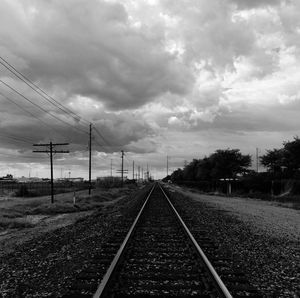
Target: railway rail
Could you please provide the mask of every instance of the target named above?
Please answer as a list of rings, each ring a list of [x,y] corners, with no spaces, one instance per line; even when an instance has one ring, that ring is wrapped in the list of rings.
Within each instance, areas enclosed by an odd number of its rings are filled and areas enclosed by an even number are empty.
[[[124,231],[118,231],[94,261],[94,265],[83,270],[68,294],[63,297],[164,297],[232,297],[228,290],[183,221],[160,185],[156,183],[152,188],[132,225],[126,235]],[[105,274],[104,273],[106,267],[108,267]]]

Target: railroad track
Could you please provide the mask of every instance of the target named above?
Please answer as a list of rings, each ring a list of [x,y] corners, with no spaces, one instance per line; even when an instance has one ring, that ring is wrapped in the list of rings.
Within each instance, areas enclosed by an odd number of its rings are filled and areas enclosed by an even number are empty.
[[[124,238],[126,228],[117,232],[112,239],[102,251],[94,260],[94,266],[84,269],[66,297],[163,297],[232,297],[227,289],[171,203],[161,186],[157,183],[152,188],[138,215]],[[105,267],[109,267],[104,275]],[[120,239],[126,239],[120,244]]]

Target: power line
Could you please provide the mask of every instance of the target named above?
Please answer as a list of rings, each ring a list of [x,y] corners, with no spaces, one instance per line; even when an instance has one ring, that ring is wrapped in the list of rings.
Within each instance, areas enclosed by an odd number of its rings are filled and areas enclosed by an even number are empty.
[[[89,122],[68,108],[63,105],[48,94],[42,89],[27,77],[19,71],[6,60],[2,57],[0,55],[0,59],[6,63],[7,65],[0,61],[0,65],[1,64],[12,73],[21,80],[33,90],[38,94],[41,96],[50,103],[65,113],[66,113],[74,118],[74,116],[79,120],[83,120],[84,122],[89,123]]]
[[[47,149],[45,150],[35,150],[32,152],[39,153],[49,153],[50,157],[51,176],[51,202],[53,205],[54,201],[54,191],[53,172],[53,154],[58,153],[69,153],[69,150],[52,150],[55,149],[55,146],[65,146],[70,144],[68,143],[55,143],[49,142],[51,143],[43,144],[33,144],[33,146],[38,146],[47,147]]]
[[[41,119],[37,117],[37,116],[26,109],[24,108],[20,105],[10,98],[6,96],[0,91],[0,94],[3,98],[12,103],[18,107],[22,110],[29,114],[33,117],[40,121],[49,128],[58,134],[64,137],[66,137],[59,132],[51,127],[49,127],[49,124],[48,124]]]
[[[99,131],[94,125],[94,131],[96,131],[96,132],[107,145],[107,147],[113,147],[106,139]]]
[[[0,82],[13,91],[30,103],[47,114],[51,116],[57,120],[65,124],[66,124],[74,129],[80,130],[82,132],[86,134],[88,134],[87,132],[75,127],[69,123],[61,119],[54,115],[50,112],[40,106],[32,101],[21,93],[11,86],[0,79]]]
[[[27,139],[14,136],[8,135],[0,134],[0,136],[15,140],[21,142],[29,144],[32,144],[32,141]]]
[[[47,101],[63,112],[72,117],[83,121],[88,124],[90,123],[90,122],[86,120],[70,109],[66,107],[56,100],[42,89],[26,76],[19,71],[11,64],[5,59],[4,58],[0,56],[1,61],[0,62],[1,66],[2,65],[33,90]],[[96,132],[101,138],[108,147],[113,147],[99,131],[94,127],[94,128]],[[58,119],[56,116],[49,112],[47,112],[49,114],[53,117],[62,122],[74,128],[74,127],[65,121],[61,119]],[[2,81],[1,82],[3,83],[14,91],[16,92],[12,87]],[[43,108],[37,105],[34,106],[36,106],[46,112]],[[81,131],[82,131],[87,134],[89,133],[78,128],[77,129]],[[24,96],[17,92],[18,94],[23,97]],[[30,103],[34,104],[33,102],[29,100]],[[97,142],[99,146],[103,146],[101,145]],[[28,100],[28,98],[25,99]],[[120,148],[120,146],[117,147]],[[116,147],[118,146],[113,146]]]
[[[90,124],[90,122],[86,120],[74,112],[57,101],[27,77],[19,71],[12,65],[6,60],[0,56],[0,64],[13,74],[45,100],[54,106],[61,111],[66,115],[71,117],[75,120],[82,121]],[[83,134],[88,134],[88,132],[78,127],[75,127],[71,124],[58,117],[31,100],[23,94],[8,84],[1,80],[0,82],[23,98],[24,99],[42,111],[64,124],[69,125],[72,129],[85,133]],[[95,143],[101,147],[105,146],[110,147],[120,148],[120,146],[112,146],[103,135],[99,132],[97,128],[93,127],[97,134],[104,141],[104,145],[100,144],[96,139],[94,139]],[[1,93],[0,93],[5,99],[11,102],[17,106],[24,111],[40,121],[45,125],[50,126],[35,115],[22,107],[22,106],[18,104]],[[78,122],[78,125],[83,125]],[[125,158],[129,161],[126,155]],[[60,133],[54,130],[56,132],[61,135]]]

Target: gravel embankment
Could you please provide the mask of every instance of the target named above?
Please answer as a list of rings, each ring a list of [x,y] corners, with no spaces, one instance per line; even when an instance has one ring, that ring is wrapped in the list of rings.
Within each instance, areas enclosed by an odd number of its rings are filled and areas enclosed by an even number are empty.
[[[267,297],[300,297],[300,211],[277,206],[273,203],[250,199],[209,196],[196,193],[178,188],[172,187],[172,194],[184,209],[188,211],[193,219],[193,224],[209,227],[212,236],[221,247],[230,254],[237,266],[243,269],[252,285],[257,288]]]
[[[102,245],[113,232],[116,226],[122,224],[122,218],[127,218],[129,213],[142,198],[146,190],[141,190],[137,195],[131,196],[127,196],[115,204],[106,207],[86,218],[79,220],[75,224],[60,228],[50,232],[45,233],[15,247],[14,251],[2,257],[0,267],[0,297],[59,297],[71,284],[74,278],[88,263],[93,256],[93,247]]]

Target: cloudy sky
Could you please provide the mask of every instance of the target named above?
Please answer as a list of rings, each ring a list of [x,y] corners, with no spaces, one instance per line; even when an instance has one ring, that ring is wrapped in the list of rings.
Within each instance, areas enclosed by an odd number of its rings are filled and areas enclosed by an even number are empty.
[[[111,159],[115,170],[120,168],[120,149],[126,152],[125,162],[131,176],[132,161],[145,169],[148,162],[152,174],[158,179],[166,174],[166,155],[170,156],[169,162],[170,170],[183,166],[184,162],[207,155],[218,149],[239,148],[243,153],[255,156],[256,147],[262,155],[266,149],[279,148],[283,141],[291,140],[300,132],[300,0],[151,0],[0,0],[0,176],[10,173],[17,175],[49,177],[49,158],[46,154],[34,153],[32,143],[69,142],[69,146],[56,148],[70,150],[70,154],[56,154],[55,159],[55,177],[76,176],[88,177],[88,137],[89,123],[93,123],[93,177],[110,174]],[[41,89],[31,88],[22,81],[22,76],[13,74],[10,65]]]

